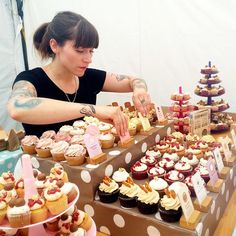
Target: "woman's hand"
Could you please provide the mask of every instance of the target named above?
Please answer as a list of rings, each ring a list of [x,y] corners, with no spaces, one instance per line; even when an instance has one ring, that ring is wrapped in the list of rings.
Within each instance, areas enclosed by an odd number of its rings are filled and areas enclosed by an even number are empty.
[[[133,97],[132,97],[134,105],[139,112],[144,116],[147,116],[152,106],[150,98],[150,96],[145,89],[141,88],[136,88],[133,93]]]
[[[104,108],[103,106],[103,111],[101,117],[98,118],[101,120],[111,123],[115,126],[117,133],[120,136],[124,136],[125,134],[128,130],[128,117],[121,111],[120,107],[105,106]]]

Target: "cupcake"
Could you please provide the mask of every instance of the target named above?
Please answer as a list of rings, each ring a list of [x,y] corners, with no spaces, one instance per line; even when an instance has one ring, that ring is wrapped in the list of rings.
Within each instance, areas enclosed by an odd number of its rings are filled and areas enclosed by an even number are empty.
[[[208,158],[204,156],[203,158],[200,158],[199,163],[200,167],[201,166],[207,167],[208,159]]]
[[[161,141],[157,144],[156,143],[156,147],[161,153],[162,154],[168,151],[169,148],[169,144],[168,144],[164,141],[163,140]]]
[[[194,172],[198,171],[200,175],[203,179],[205,182],[206,183],[208,183],[209,179],[210,181],[209,173],[206,167],[204,166],[199,165],[199,166],[195,168]]]
[[[113,173],[112,178],[112,179],[118,183],[120,186],[124,180],[125,182],[129,176],[129,173],[123,168],[119,168],[118,170]]]
[[[119,191],[119,186],[115,181],[111,179],[107,176],[105,176],[102,183],[101,182],[98,188],[98,195],[100,199],[100,201],[106,203],[110,203],[114,202],[118,199]]]
[[[50,149],[52,146],[54,142],[51,138],[44,138],[39,140],[36,146],[36,151],[39,157],[43,158],[47,158],[52,156],[51,155]]]
[[[151,147],[147,150],[145,154],[147,155],[145,156],[149,156],[156,157],[154,158],[158,161],[159,160],[161,156],[161,152],[155,147],[157,146],[152,146],[154,147]]]
[[[44,132],[43,133],[40,138],[40,139],[44,138],[48,138],[55,139],[56,135],[56,132],[53,130],[49,130]]]
[[[61,189],[55,186],[52,186],[45,189],[44,194],[44,196],[46,200],[46,206],[52,215],[57,215],[61,213],[67,209],[68,207],[68,200],[66,195],[62,193]]]
[[[168,150],[167,152],[163,154],[162,158],[165,159],[166,159],[166,158],[171,160],[175,162],[177,162],[179,159],[179,157],[175,150],[171,149],[173,150]]]
[[[50,150],[54,161],[61,161],[65,160],[64,154],[67,149],[69,146],[69,144],[65,141],[58,141],[60,142],[53,143],[52,147],[51,145],[51,150]]]
[[[193,168],[189,163],[181,161],[180,161],[176,163],[174,167],[174,169],[181,173],[186,177],[192,173]]]
[[[0,226],[5,218],[7,211],[7,206],[8,206],[5,199],[4,198],[0,198]]]
[[[196,148],[193,146],[192,146],[186,150],[187,153],[191,153],[197,157],[199,160],[203,155],[203,154],[201,150],[197,148]]]
[[[61,180],[60,179],[57,183],[57,185],[61,190],[61,192],[67,196],[68,200],[68,204],[72,202],[77,197],[77,193],[78,194],[74,184],[70,182],[65,182],[65,183]]]
[[[76,129],[84,129],[85,131],[87,124],[86,126],[86,122],[82,120],[78,120],[73,123],[73,127]]]
[[[11,183],[15,184],[15,179],[13,175],[10,171],[6,172],[3,172],[1,176],[0,177],[0,190],[3,189],[6,184]]]
[[[88,213],[85,212],[80,210],[76,210],[72,215],[72,223],[73,223],[77,225],[81,228],[82,228],[87,231],[91,228],[92,224],[92,221],[88,214]]]
[[[180,181],[178,182],[183,182],[184,179],[184,175],[176,170],[173,170],[169,171],[166,175],[165,173],[164,178],[168,183],[170,185],[175,182]]]
[[[74,129],[69,132],[70,136],[80,135],[84,135],[85,134],[85,130],[81,128],[76,128],[78,129]]]
[[[185,136],[185,140],[186,140],[187,147],[194,145],[198,140],[199,142],[199,136],[195,134],[194,135],[189,133],[189,134]]]
[[[48,221],[44,224],[46,229],[49,231],[55,232],[59,230],[58,223],[59,219],[57,218],[54,219],[50,221]]]
[[[26,135],[21,141],[21,145],[24,153],[30,154],[31,155],[36,153],[35,147],[39,140],[37,136],[33,135]]]
[[[142,128],[142,124],[139,118],[137,117],[132,117],[130,120],[130,122],[136,125],[136,131],[139,132]]]
[[[166,189],[168,188],[168,184],[164,179],[160,178],[159,179],[156,175],[150,182],[149,184],[151,188],[158,192],[161,198],[164,194],[165,192],[165,188]]]
[[[140,160],[140,162],[145,164],[149,167],[151,167],[155,166],[156,162],[157,164],[157,159],[155,157],[151,156],[148,156],[147,155],[143,156]]]
[[[135,136],[137,131],[137,129],[136,124],[130,121],[129,121],[128,125],[128,129],[130,136]]]
[[[83,135],[75,135],[71,138],[70,143],[71,144],[82,144],[80,145],[85,146],[84,139]]]
[[[109,132],[102,132],[99,137],[99,141],[101,142],[101,147],[105,149],[112,148],[114,144],[115,139],[113,135]]]
[[[57,182],[60,180],[58,178],[50,176],[47,176],[44,182],[44,188],[49,188],[57,186]]]
[[[191,195],[190,193],[191,197],[196,197],[196,195],[195,191],[193,187],[192,180],[192,175],[191,175],[187,177],[186,178],[184,181],[184,182],[187,186],[190,191]]]
[[[184,135],[180,132],[176,131],[178,132],[175,132],[171,133],[171,136],[175,138],[177,141],[177,142],[182,143],[183,143],[184,139]]]
[[[165,192],[168,194],[164,195],[161,199],[159,203],[159,209],[160,215],[162,220],[168,222],[178,222],[180,218],[182,215],[182,209],[179,202],[178,198],[173,190],[169,191],[171,192],[167,191]]]
[[[33,224],[36,223],[46,220],[48,215],[48,211],[45,205],[45,200],[41,197],[38,195],[33,195],[32,197],[28,199],[28,205],[30,209],[31,213],[31,221]]]
[[[117,131],[115,127],[114,126],[111,130],[111,134],[113,135],[115,139],[114,142],[117,143],[120,141],[120,138],[118,134],[117,135]]]
[[[170,144],[170,150],[174,150],[177,154],[180,158],[181,157],[184,156],[185,152],[185,150],[184,146],[179,143],[174,143]]]
[[[13,183],[9,183],[5,185],[3,190],[5,191],[4,195],[6,196],[4,197],[7,202],[8,203],[11,199],[16,198],[18,197],[17,193],[14,187],[14,184]]]
[[[147,172],[149,180],[151,180],[155,177],[164,177],[165,173],[166,173],[165,169],[162,169],[164,168],[158,166],[157,164],[156,166],[149,168]]]
[[[166,136],[164,139],[164,141],[168,144],[176,143],[177,141],[177,139],[175,137],[171,136]]]
[[[157,212],[158,210],[158,204],[160,197],[159,198],[159,193],[151,188],[147,182],[145,185],[141,185],[140,187],[141,189],[138,194],[137,202],[138,210],[143,214],[153,214]]]
[[[55,137],[55,142],[64,141],[68,142],[69,143],[71,139],[71,135],[70,137],[69,133],[57,132],[57,133]]]
[[[162,160],[158,162],[158,166],[159,166],[166,170],[167,171],[169,171],[173,169],[174,167],[174,163],[175,165],[174,161],[168,158],[166,158],[162,159]]]
[[[200,149],[203,153],[207,151],[208,149],[208,144],[204,141],[198,141],[192,146],[196,149]]]
[[[112,125],[104,122],[100,122],[99,126],[98,124],[98,128],[100,132],[101,133],[109,133],[111,131],[112,127]]]
[[[60,231],[61,234],[64,235],[69,235],[70,233],[70,226],[72,222],[72,216],[65,213],[62,216],[61,214],[58,224]]]
[[[67,149],[65,153],[65,157],[67,161],[68,165],[73,166],[81,165],[85,162],[85,158],[86,150],[82,145],[78,144],[72,144],[74,145],[70,145],[68,149]]]
[[[70,131],[74,129],[73,126],[67,125],[63,125],[59,130],[60,133],[65,133],[69,134],[70,132]]]
[[[144,179],[148,177],[147,172],[148,168],[147,165],[138,161],[131,167],[131,172],[133,179],[135,179],[139,180]]]
[[[64,182],[68,182],[68,176],[66,172],[64,170],[63,166],[58,163],[56,163],[52,169],[51,167],[50,173],[50,177],[55,178],[56,178],[63,181]]]
[[[24,198],[24,182],[22,178],[21,178],[16,182],[15,187],[15,189],[17,193],[17,196],[21,198]]]
[[[137,204],[136,199],[137,201],[137,196],[140,190],[140,187],[136,184],[133,181],[131,177],[128,177],[128,179],[122,183],[121,188],[120,186],[119,200],[122,207],[129,208],[135,207]]]
[[[29,206],[26,204],[24,199],[22,198],[14,198],[9,202],[9,206],[7,210],[7,217],[9,221],[10,227],[17,228],[19,228],[30,224],[31,218],[31,214]]]
[[[181,158],[181,161],[184,162],[188,163],[189,164],[194,168],[192,169],[196,168],[199,162],[198,158],[194,155],[191,153],[186,153],[184,157]]]
[[[37,191],[40,196],[43,192],[44,186],[45,188],[46,175],[44,173],[40,173],[39,175],[38,173],[37,179],[36,177],[35,183],[37,190]]]

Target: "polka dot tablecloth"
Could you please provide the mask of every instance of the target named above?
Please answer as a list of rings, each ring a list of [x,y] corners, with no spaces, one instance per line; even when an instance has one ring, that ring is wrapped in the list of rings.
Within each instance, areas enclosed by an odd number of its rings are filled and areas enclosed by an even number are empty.
[[[15,151],[0,151],[0,175],[1,173],[9,171],[14,172],[15,167],[17,162],[21,156],[23,150],[19,149]]]

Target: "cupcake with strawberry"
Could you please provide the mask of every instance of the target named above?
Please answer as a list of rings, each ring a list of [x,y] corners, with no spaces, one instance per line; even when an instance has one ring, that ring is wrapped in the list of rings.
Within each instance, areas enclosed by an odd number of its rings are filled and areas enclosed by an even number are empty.
[[[148,177],[147,173],[148,167],[147,165],[138,161],[131,167],[131,172],[133,179],[135,179],[139,180],[144,179]]]
[[[174,163],[175,165],[174,161],[168,158],[163,158],[162,160],[158,162],[158,166],[159,166],[166,170],[167,172],[173,169],[174,167]]]
[[[149,168],[147,172],[149,180],[151,180],[155,177],[159,177],[163,178],[166,173],[165,169],[157,165],[156,166]]]
[[[156,162],[157,164],[157,159],[155,157],[151,156],[148,156],[147,155],[143,156],[140,160],[140,162],[145,164],[149,167],[151,167],[155,166]]]
[[[164,175],[164,179],[166,180],[169,185],[170,185],[175,182],[180,181],[178,182],[183,182],[184,180],[184,175],[178,171],[176,170],[172,170],[170,171],[166,174]]]

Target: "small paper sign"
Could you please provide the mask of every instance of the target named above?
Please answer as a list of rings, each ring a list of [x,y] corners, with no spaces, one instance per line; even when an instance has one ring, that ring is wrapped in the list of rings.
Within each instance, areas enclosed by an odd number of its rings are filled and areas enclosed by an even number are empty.
[[[101,154],[102,152],[101,146],[100,146],[98,138],[99,132],[98,127],[93,125],[89,125],[84,136],[84,140],[86,147],[88,151],[89,157],[92,158],[96,156]]]
[[[196,172],[192,177],[191,179],[195,193],[196,193],[196,196],[200,205],[201,205],[201,204],[207,196],[207,192],[205,187],[205,183],[201,176],[199,172]]]
[[[230,133],[231,131],[231,135],[233,140],[234,145],[234,149],[236,149],[236,137],[235,130],[233,129],[231,129]]]
[[[219,149],[217,146],[217,148],[213,150],[213,152],[216,163],[217,168],[220,173],[224,167],[224,166],[221,154]]]
[[[162,109],[161,106],[155,105],[155,108],[158,120],[161,121],[165,120],[165,117]]]
[[[126,141],[130,140],[131,137],[130,136],[129,131],[126,131],[124,136],[120,136],[121,143],[125,143]]]
[[[228,161],[232,154],[230,150],[229,149],[228,143],[226,139],[225,138],[221,138],[220,141],[220,142],[222,146],[225,157],[225,160]]]
[[[169,189],[173,189],[176,192],[180,202],[185,218],[187,222],[188,222],[190,218],[194,211],[194,207],[190,196],[188,186],[187,188],[186,184],[179,182],[174,182],[169,188]]]
[[[215,167],[215,162],[213,158],[211,157],[210,157],[207,163],[207,169],[209,173],[209,175],[212,186],[214,186],[218,179],[218,175]]]
[[[149,121],[147,117],[143,117],[141,113],[139,111],[138,115],[143,127],[143,130],[146,131],[150,130],[151,126]]]

